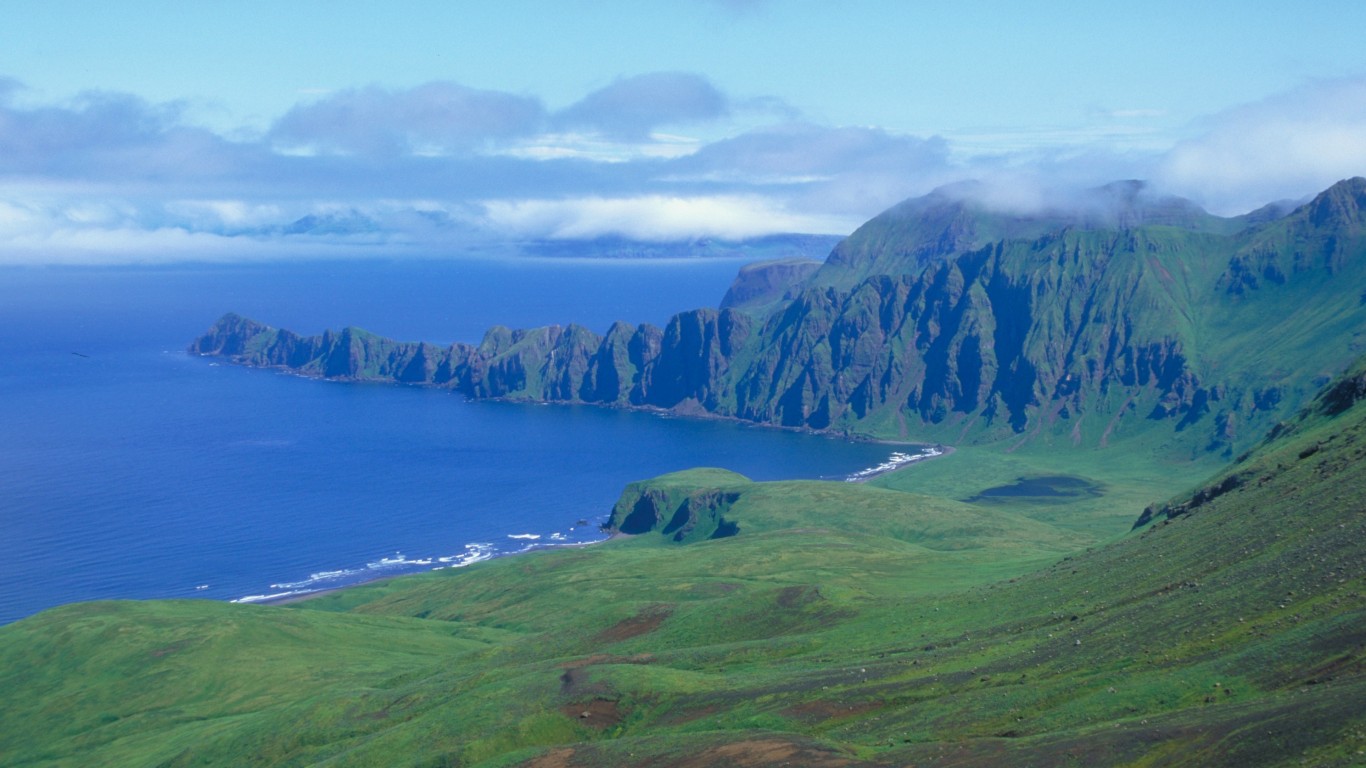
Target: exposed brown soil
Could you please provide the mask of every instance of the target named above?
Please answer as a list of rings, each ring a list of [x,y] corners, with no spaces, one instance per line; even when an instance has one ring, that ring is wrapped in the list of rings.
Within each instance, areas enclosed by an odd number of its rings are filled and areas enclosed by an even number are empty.
[[[818,588],[804,585],[785,587],[779,591],[776,600],[778,607],[786,609],[798,608],[824,600]]]
[[[560,675],[561,693],[567,696],[599,695],[611,693],[610,687],[600,684],[592,684],[588,682],[588,677],[584,670],[590,666],[602,664],[648,664],[654,662],[654,656],[650,654],[637,654],[629,656],[617,656],[605,654],[597,654],[586,658],[562,664],[560,668],[566,670]]]
[[[723,711],[720,705],[713,704],[689,709],[683,704],[675,706],[668,712],[659,717],[655,724],[659,726],[674,726],[698,720],[718,713]]]
[[[780,766],[803,766],[807,768],[845,768],[861,764],[829,748],[815,744],[776,738],[764,738],[739,741],[705,749],[697,753],[672,760],[655,763],[663,768],[713,768],[717,766],[731,766],[735,768],[776,768]]]
[[[618,642],[655,631],[673,613],[673,605],[661,604],[646,607],[633,616],[623,620],[599,633],[594,640],[600,643],[609,643]]]
[[[576,751],[571,748],[558,748],[522,764],[524,768],[571,768],[575,765],[571,761]]]
[[[831,701],[817,700],[793,706],[782,711],[783,715],[800,721],[807,724],[815,724],[837,719],[865,714],[880,709],[882,705],[876,702],[862,702],[851,704],[847,704]]]
[[[582,671],[582,667],[570,667],[560,676],[561,688],[561,693],[568,696],[573,696],[582,694],[588,691],[587,677]]]
[[[649,664],[654,662],[655,658],[653,654],[643,653],[625,656],[606,654],[594,654],[583,659],[562,663],[561,667],[567,669],[576,669],[594,665],[611,664]]]
[[[587,701],[573,702],[560,707],[560,711],[568,717],[589,728],[600,731],[619,725],[623,722],[623,715],[616,701],[598,698]]]

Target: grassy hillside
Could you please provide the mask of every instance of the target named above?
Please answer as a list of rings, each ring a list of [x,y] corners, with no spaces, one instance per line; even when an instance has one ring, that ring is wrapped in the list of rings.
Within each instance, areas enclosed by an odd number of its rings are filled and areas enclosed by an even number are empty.
[[[874,217],[837,245],[820,272],[809,282],[814,285],[847,289],[876,275],[918,274],[929,266],[1004,240],[1033,240],[1050,233],[1067,229],[1096,230],[1133,229],[1148,226],[1175,227],[1194,232],[1234,234],[1249,222],[1213,216],[1186,199],[1155,194],[1141,181],[1118,181],[1093,190],[1081,198],[1040,200],[1034,210],[1013,210],[1011,205],[991,205],[992,192],[978,182],[964,182],[937,189],[927,195],[907,200]]]
[[[0,764],[7,766],[646,766],[1361,765],[1366,753],[1366,371],[1366,180],[1354,179],[1282,217],[1218,220],[1179,200],[1146,200],[1136,185],[1108,186],[1097,208],[1069,217],[995,218],[952,196],[908,202],[845,242],[804,292],[769,315],[710,309],[677,315],[665,329],[615,325],[604,338],[577,326],[490,331],[481,346],[402,344],[353,329],[306,338],[228,315],[192,350],[339,379],[378,379],[455,388],[472,395],[661,406],[780,424],[943,439],[958,451],[864,483],[756,482],[722,469],[695,469],[631,484],[612,510],[613,540],[593,547],[561,548],[358,587],[287,606],[239,606],[196,601],[73,604],[0,628]]]
[[[656,524],[604,545],[531,554],[360,587],[285,608],[199,602],[101,603],[63,607],[0,629],[0,684],[8,694],[0,724],[0,761],[7,765],[670,765],[1355,765],[1366,751],[1366,590],[1362,543],[1366,538],[1366,376],[1359,367],[1329,387],[1309,410],[1234,467],[1148,511],[1140,529],[1104,546],[1081,548],[1078,534],[1044,523],[1059,506],[1103,504],[1083,486],[1054,483],[1070,497],[973,495],[960,501],[855,484],[755,483],[720,469],[680,473],[627,488],[613,518],[620,528],[647,498]],[[930,463],[881,479],[882,485],[935,484]],[[1021,465],[984,466],[979,486],[1042,460],[1025,455]],[[708,514],[737,529],[716,539]],[[685,524],[665,534],[680,509]]]

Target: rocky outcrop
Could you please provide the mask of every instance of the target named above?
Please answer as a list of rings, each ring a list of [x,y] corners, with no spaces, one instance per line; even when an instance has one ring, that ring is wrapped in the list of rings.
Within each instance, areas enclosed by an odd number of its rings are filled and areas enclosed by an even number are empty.
[[[807,259],[787,259],[749,264],[742,267],[721,301],[720,308],[755,310],[766,308],[776,302],[791,298],[790,293],[819,270],[823,262]]]
[[[1354,438],[1347,432],[1331,434],[1324,440],[1294,443],[1295,438],[1327,421],[1337,419],[1366,398],[1366,356],[1361,356],[1346,370],[1329,382],[1289,421],[1276,424],[1256,450],[1239,457],[1234,467],[1188,496],[1147,507],[1133,525],[1133,529],[1140,529],[1159,519],[1172,520],[1195,512],[1205,505],[1229,493],[1248,486],[1264,486],[1282,477],[1298,463],[1309,462],[1315,466],[1314,474],[1321,476],[1343,470],[1363,453],[1351,444]],[[1328,460],[1323,453],[1337,454]]]
[[[495,397],[672,409],[800,428],[850,430],[948,441],[1043,438],[1097,446],[1159,425],[1201,450],[1229,452],[1310,394],[1320,373],[1340,370],[1354,356],[1353,339],[1366,338],[1366,240],[1362,236],[1366,179],[1342,183],[1287,216],[1228,234],[1182,205],[1121,209],[1100,229],[1065,223],[1041,234],[1002,238],[912,270],[871,275],[846,288],[814,280],[767,315],[704,308],[678,314],[663,328],[616,323],[602,336],[578,326],[490,330],[479,345],[436,346],[385,340],[354,328],[304,338],[229,314],[192,345],[190,351],[332,378],[385,380],[448,387],[475,398]],[[940,201],[912,228],[911,258],[920,260],[926,233],[937,231],[958,249],[986,233],[1033,231],[1040,221],[965,219],[965,204]],[[866,244],[838,248],[830,263],[848,257]],[[1139,193],[1128,186],[1109,191],[1122,202]]]
[[[741,531],[737,521],[727,519],[726,515],[741,496],[749,481],[741,475],[719,469],[702,469],[682,472],[628,485],[617,502],[605,528],[614,534],[635,535],[653,534],[670,543],[683,543],[734,536]]]

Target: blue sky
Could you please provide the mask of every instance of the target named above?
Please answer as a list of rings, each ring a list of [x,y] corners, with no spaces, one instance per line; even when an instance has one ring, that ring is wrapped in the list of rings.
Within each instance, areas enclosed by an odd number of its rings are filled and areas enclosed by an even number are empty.
[[[997,205],[1035,206],[1052,191],[1138,177],[1222,213],[1240,213],[1272,200],[1303,197],[1347,176],[1366,174],[1366,3],[1325,0],[1309,11],[1226,2],[1072,3],[693,0],[614,2],[390,2],[11,2],[0,35],[0,262],[259,258],[274,255],[455,251],[469,243],[535,238],[748,236],[780,231],[846,232],[898,200],[965,178],[985,179]]]

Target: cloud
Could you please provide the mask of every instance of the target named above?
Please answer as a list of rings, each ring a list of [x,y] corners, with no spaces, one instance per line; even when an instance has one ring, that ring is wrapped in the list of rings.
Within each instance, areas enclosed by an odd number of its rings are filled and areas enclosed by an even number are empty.
[[[13,94],[25,90],[23,84],[16,79],[4,76],[0,76],[0,104],[4,104],[9,101]]]
[[[801,208],[844,216],[851,214],[869,216],[910,195],[922,193],[949,180],[961,177],[967,169],[950,165],[948,143],[942,138],[895,135],[877,128],[849,127],[831,128],[802,123],[790,123],[753,130],[736,137],[711,143],[693,154],[670,163],[670,179],[713,186],[768,187],[771,194],[786,194]]]
[[[498,151],[497,155],[532,160],[584,160],[600,163],[624,163],[641,160],[683,157],[695,153],[701,144],[700,139],[654,132],[644,141],[621,142],[590,133],[548,133],[535,136]]]
[[[805,214],[790,210],[773,199],[757,195],[716,195],[682,196],[645,195],[625,198],[586,197],[560,200],[496,200],[485,203],[487,220],[492,227],[513,236],[556,239],[588,239],[605,236],[619,236],[648,241],[669,241],[703,237],[738,239],[780,232],[820,232],[843,231],[848,222],[826,215]]]
[[[0,250],[0,266],[44,264],[80,265],[139,264],[160,264],[190,262],[208,262],[275,261],[280,259],[358,257],[374,256],[375,247],[358,248],[352,243],[301,239],[282,241],[273,239],[236,237],[172,228],[150,229],[125,227],[100,229],[84,228],[53,228],[4,237],[5,247]],[[382,244],[386,252],[395,253],[393,244]]]
[[[22,108],[0,103],[0,183],[22,181],[30,194],[71,189],[117,188],[123,196],[147,189],[163,195],[168,187],[201,185],[208,178],[236,176],[262,164],[263,148],[232,142],[209,131],[184,124],[182,106],[178,103],[152,104],[131,95],[90,91],[63,105]]]
[[[221,233],[259,229],[278,223],[288,215],[281,205],[274,203],[259,203],[242,200],[218,199],[171,200],[163,206],[167,217],[185,229]]]
[[[496,91],[475,89],[449,82],[433,82],[405,90],[390,90],[374,86],[343,91],[314,102],[294,107],[276,122],[269,132],[272,142],[290,148],[368,156],[392,156],[422,152],[453,153],[472,151],[493,143],[531,134],[542,128],[546,115],[539,99]]]
[[[962,179],[978,179],[988,203],[1011,210],[1056,205],[1058,189],[1089,189],[1120,178],[1152,178],[1155,192],[1186,193],[1219,213],[1239,213],[1272,200],[1311,194],[1344,177],[1366,173],[1366,78],[1318,82],[1192,124],[1185,140],[1157,144],[1158,133],[1144,134],[1145,109],[1100,113],[1101,129],[949,137],[904,135],[874,127],[820,125],[793,119],[796,111],[772,98],[733,99],[700,75],[657,72],[618,80],[559,112],[549,112],[537,98],[437,81],[409,89],[356,88],[299,103],[264,133],[217,133],[191,124],[179,102],[153,103],[126,94],[90,92],[63,103],[39,104],[13,97],[24,86],[0,77],[0,259],[114,261],[153,259],[242,257],[418,251],[511,238],[588,238],[617,235],[655,241],[709,236],[735,238],[789,231],[844,233],[898,201]]]
[[[943,165],[947,158],[947,146],[943,139],[893,135],[877,128],[844,127],[830,128],[801,123],[790,123],[751,131],[736,137],[715,142],[679,163],[680,167],[717,176],[729,175],[733,178],[779,179],[785,177],[829,176],[877,169],[895,173],[913,172]]]
[[[1164,155],[1154,171],[1155,180],[1163,186],[1201,201],[1219,213],[1241,213],[1277,199],[1302,197],[1321,190],[1343,178],[1366,174],[1366,77],[1308,83],[1296,89],[1214,115],[1198,123],[1199,136],[1181,142]]]
[[[434,246],[465,247],[488,241],[488,235],[477,228],[483,210],[471,204],[444,204],[421,200],[376,200],[357,207],[344,202],[328,201],[278,206],[245,200],[188,200],[139,204],[119,199],[78,199],[43,203],[0,201],[0,265],[165,263],[191,261],[270,260],[319,257],[334,258],[430,254]]]
[[[41,108],[29,110],[7,107],[0,111],[0,170],[7,172],[40,172],[56,170],[72,163],[74,153],[84,161],[96,154],[123,152],[157,143],[180,115],[176,105],[153,106],[135,97],[126,95],[92,92],[81,95],[71,106]]]
[[[622,79],[589,94],[578,102],[555,114],[553,119],[556,124],[570,130],[591,130],[615,139],[629,141],[644,141],[655,128],[719,119],[729,115],[731,107],[728,98],[705,78],[695,74],[676,72],[656,72]]]

